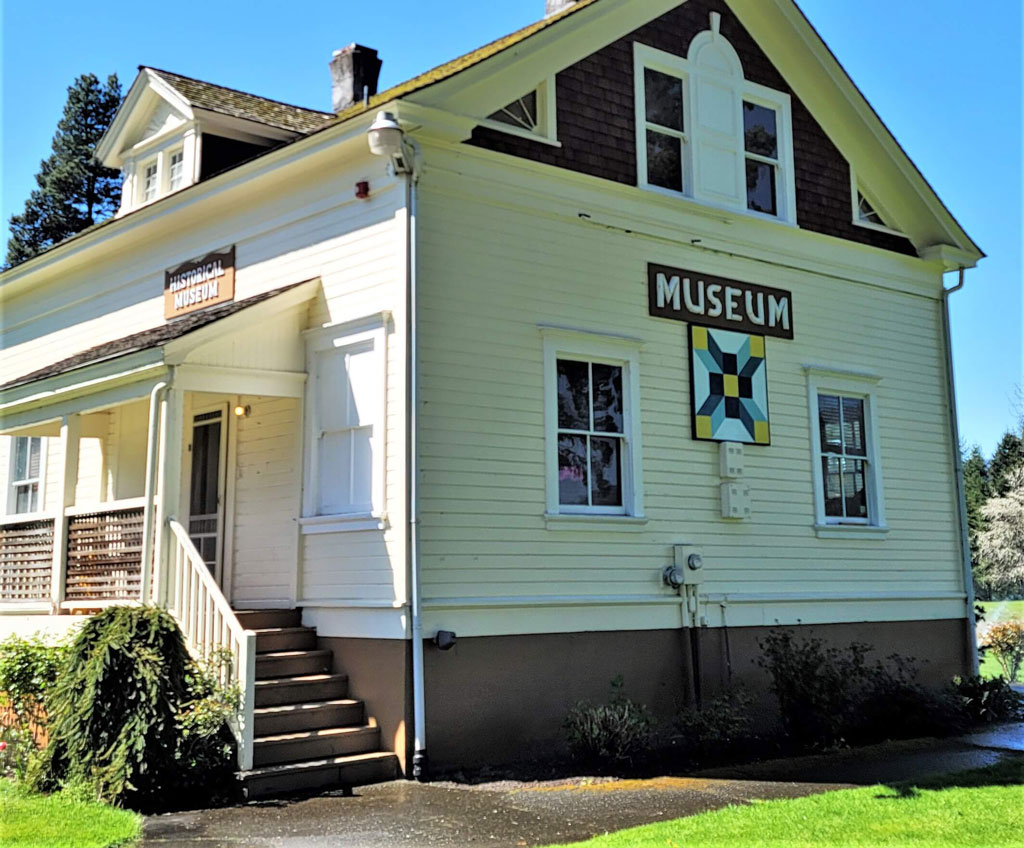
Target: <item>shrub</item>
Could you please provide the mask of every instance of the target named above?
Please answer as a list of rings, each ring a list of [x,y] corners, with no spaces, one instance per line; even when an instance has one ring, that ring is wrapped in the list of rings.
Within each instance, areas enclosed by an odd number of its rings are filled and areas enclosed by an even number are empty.
[[[634,764],[637,759],[649,752],[654,720],[646,706],[634,702],[625,697],[623,680],[620,675],[611,682],[612,695],[608,703],[596,705],[585,701],[578,702],[569,712],[564,722],[568,745],[572,756],[586,765],[600,770]]]
[[[757,741],[751,729],[751,699],[746,693],[736,691],[720,696],[704,704],[702,708],[686,708],[676,716],[674,722],[683,756],[698,761],[707,759],[728,760]]]
[[[867,676],[866,656],[870,649],[866,644],[852,643],[846,649],[828,646],[818,638],[797,639],[791,630],[774,630],[760,644],[763,654],[758,662],[771,676],[771,688],[778,700],[783,728],[787,736],[799,747],[826,747],[842,742],[850,724],[850,713]]]
[[[1024,622],[1013,620],[996,623],[988,628],[985,637],[985,648],[995,656],[1007,680],[1011,682],[1016,680],[1024,663]]]
[[[987,723],[1012,720],[1024,717],[1024,699],[1014,691],[1007,681],[1002,678],[986,679],[976,676],[954,678],[954,689],[960,700],[962,708],[970,721],[974,723]]]
[[[30,721],[41,722],[45,719],[44,709],[47,696],[52,689],[67,651],[66,646],[59,644],[47,644],[39,635],[27,638],[10,636],[0,642],[0,692],[21,723]]]
[[[110,607],[88,620],[70,646],[66,665],[50,700],[50,744],[38,781],[40,788],[56,788],[69,783],[90,785],[100,799],[142,808],[168,808],[197,797],[209,801],[210,780],[223,777],[189,767],[198,763],[225,762],[219,743],[225,738],[222,725],[214,731],[217,720],[199,721],[194,719],[199,704],[209,698],[212,684],[191,659],[175,621],[165,611],[150,607]]]

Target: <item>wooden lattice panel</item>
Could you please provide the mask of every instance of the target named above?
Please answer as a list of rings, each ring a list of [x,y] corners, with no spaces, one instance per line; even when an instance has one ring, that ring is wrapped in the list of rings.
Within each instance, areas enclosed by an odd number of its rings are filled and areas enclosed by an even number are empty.
[[[71,601],[138,600],[140,595],[142,539],[143,535],[143,508],[136,508],[79,515],[69,518],[67,569],[65,599]]]
[[[51,592],[54,528],[53,519],[45,519],[0,526],[0,602],[49,600]]]

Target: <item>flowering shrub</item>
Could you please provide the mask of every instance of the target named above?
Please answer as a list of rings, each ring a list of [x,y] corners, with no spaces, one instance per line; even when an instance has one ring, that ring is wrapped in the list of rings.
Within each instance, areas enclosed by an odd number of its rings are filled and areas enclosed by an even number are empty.
[[[1024,666],[1024,622],[1013,620],[996,623],[989,627],[984,637],[984,647],[995,656],[1008,682],[1015,681]]]

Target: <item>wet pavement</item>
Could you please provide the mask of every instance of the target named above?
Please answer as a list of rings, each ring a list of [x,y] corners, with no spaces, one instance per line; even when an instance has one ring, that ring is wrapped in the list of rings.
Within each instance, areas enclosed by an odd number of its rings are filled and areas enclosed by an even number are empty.
[[[450,783],[419,784],[401,781],[356,789],[351,796],[335,793],[299,800],[255,803],[234,807],[149,817],[145,823],[144,848],[195,848],[199,846],[228,846],[232,848],[432,848],[436,846],[467,848],[515,848],[578,841],[603,832],[699,813],[755,799],[792,798],[849,786],[902,781],[989,765],[1024,752],[1024,724],[1016,724],[952,740],[915,740],[829,754],[703,772],[689,777],[665,777],[646,780],[577,779],[524,784],[509,782],[468,786]]]

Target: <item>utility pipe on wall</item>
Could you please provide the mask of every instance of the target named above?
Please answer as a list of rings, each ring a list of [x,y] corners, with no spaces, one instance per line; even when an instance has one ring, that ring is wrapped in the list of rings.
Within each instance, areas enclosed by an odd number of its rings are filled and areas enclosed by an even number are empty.
[[[144,528],[143,528],[140,594],[142,601],[146,601],[147,588],[150,584],[153,562],[156,484],[157,480],[157,467],[162,398],[171,384],[167,381],[161,381],[154,386],[150,393],[145,484]]]
[[[961,265],[957,284],[949,289],[943,288],[942,305],[942,316],[943,336],[947,375],[947,400],[951,431],[956,490],[966,605],[965,618],[967,633],[967,641],[972,674],[977,675],[979,670],[974,605],[974,594],[963,473],[953,364],[949,310],[949,296],[963,287],[965,280],[965,268]]]

